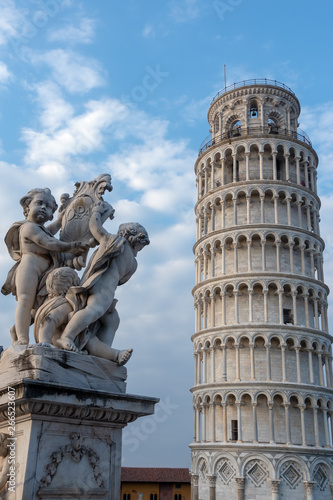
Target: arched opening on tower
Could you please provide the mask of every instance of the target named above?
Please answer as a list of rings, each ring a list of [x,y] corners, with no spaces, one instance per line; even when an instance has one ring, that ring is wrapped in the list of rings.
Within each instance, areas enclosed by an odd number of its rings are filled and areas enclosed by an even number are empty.
[[[276,164],[276,168],[277,180],[280,180],[285,181],[286,179],[285,165],[284,150],[283,148],[280,144],[277,148]]]
[[[251,119],[254,118],[258,118],[259,114],[258,107],[258,103],[256,99],[251,99],[250,103],[249,104],[249,108],[250,112],[249,114]]]

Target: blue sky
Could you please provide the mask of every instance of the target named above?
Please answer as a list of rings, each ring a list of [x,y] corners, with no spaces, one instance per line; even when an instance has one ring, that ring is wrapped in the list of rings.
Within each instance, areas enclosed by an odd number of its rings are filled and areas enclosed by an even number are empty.
[[[192,439],[192,407],[189,389],[193,382],[192,332],[195,323],[191,290],[194,284],[193,247],[195,239],[194,205],[195,201],[194,164],[200,144],[208,134],[207,111],[212,98],[224,85],[223,66],[227,65],[227,84],[250,78],[272,78],[283,82],[294,90],[302,105],[300,125],[309,135],[319,155],[319,190],[322,197],[322,233],[327,243],[325,258],[326,280],[329,286],[333,277],[333,245],[331,215],[333,204],[331,171],[333,128],[332,71],[332,3],[326,0],[316,4],[299,0],[272,2],[237,0],[126,0],[122,1],[20,0],[0,0],[0,99],[1,241],[11,223],[22,218],[19,200],[30,188],[48,186],[58,199],[63,192],[72,193],[74,181],[91,179],[103,172],[111,172],[115,190],[106,198],[116,209],[116,218],[107,228],[114,233],[121,222],[136,220],[147,226],[152,244],[139,255],[139,268],[135,276],[118,293],[121,322],[114,347],[134,347],[134,355],[128,366],[128,392],[161,397],[161,403],[155,417],[138,420],[124,431],[124,466],[190,466],[189,445]],[[1,344],[9,346],[9,329],[13,322],[15,300],[2,296],[0,304]],[[1,242],[0,272],[3,280],[12,263]]]

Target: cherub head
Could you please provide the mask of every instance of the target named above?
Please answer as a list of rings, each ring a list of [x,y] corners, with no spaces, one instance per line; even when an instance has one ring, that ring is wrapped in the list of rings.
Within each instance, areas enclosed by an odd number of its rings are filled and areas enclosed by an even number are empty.
[[[46,280],[46,287],[49,297],[62,296],[66,294],[70,287],[74,286],[78,286],[80,281],[79,277],[76,272],[72,269],[68,267],[62,267],[56,269],[49,273]]]
[[[35,188],[37,189],[30,190],[27,195],[21,198],[20,203],[23,208],[23,212],[26,219],[39,224],[43,224],[48,221],[53,219],[53,215],[58,207],[55,199],[48,188],[40,189],[42,188]]]
[[[131,247],[137,251],[141,250],[144,246],[149,245],[150,242],[148,234],[146,230],[143,226],[138,223],[125,223],[120,225],[117,234],[127,239],[130,243]]]

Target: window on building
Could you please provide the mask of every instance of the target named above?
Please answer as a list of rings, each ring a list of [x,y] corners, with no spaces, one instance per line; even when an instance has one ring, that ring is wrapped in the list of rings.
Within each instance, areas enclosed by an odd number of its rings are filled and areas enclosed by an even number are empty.
[[[176,489],[181,489],[181,484],[180,483],[176,483],[175,486]]]
[[[258,116],[258,105],[256,100],[252,100],[250,103],[250,118],[257,118]]]
[[[123,494],[123,500],[131,500],[131,498],[130,494],[125,494],[127,493]]]
[[[151,493],[150,496],[150,500],[158,500],[158,495],[155,493]]]
[[[283,309],[283,320],[284,324],[293,324],[293,318],[291,309]]]
[[[241,122],[242,121],[238,120],[237,121],[233,123],[231,130],[231,137],[233,137],[240,136],[241,134]]]
[[[270,118],[268,120],[268,133],[273,134],[278,134],[278,125],[274,119]]]
[[[181,498],[181,494],[175,494],[174,496],[174,500],[183,500]]]
[[[231,436],[232,441],[237,441],[238,439],[238,420],[231,420],[231,430],[232,438]]]

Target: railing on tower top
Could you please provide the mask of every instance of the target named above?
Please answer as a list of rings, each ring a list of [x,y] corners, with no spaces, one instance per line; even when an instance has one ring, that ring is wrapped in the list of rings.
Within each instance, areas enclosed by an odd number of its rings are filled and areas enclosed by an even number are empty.
[[[224,140],[242,136],[250,136],[260,134],[268,134],[289,137],[293,138],[305,143],[311,147],[313,146],[309,138],[305,132],[299,129],[298,130],[300,131],[296,132],[290,130],[284,129],[274,126],[269,125],[267,126],[237,127],[226,133],[216,135],[213,140],[210,135],[204,140],[200,147],[198,155],[199,156],[210,147]]]
[[[246,86],[259,85],[270,85],[284,89],[295,95],[295,93],[287,86],[284,83],[273,80],[268,79],[264,78],[266,79],[251,79],[238,82],[228,86],[217,93],[214,97],[212,101],[212,103],[220,96],[229,91],[235,89]]]

